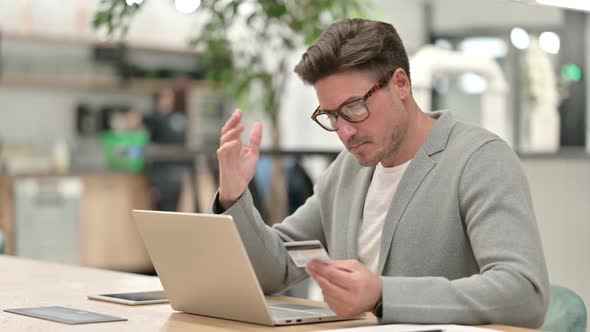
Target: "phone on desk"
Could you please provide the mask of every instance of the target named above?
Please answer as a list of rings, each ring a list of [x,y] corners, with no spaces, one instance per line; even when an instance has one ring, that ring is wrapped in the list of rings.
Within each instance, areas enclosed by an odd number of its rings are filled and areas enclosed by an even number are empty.
[[[164,291],[147,291],[145,292],[117,293],[108,294],[90,295],[87,297],[90,299],[99,300],[129,305],[157,304],[162,303],[167,303],[168,301]]]

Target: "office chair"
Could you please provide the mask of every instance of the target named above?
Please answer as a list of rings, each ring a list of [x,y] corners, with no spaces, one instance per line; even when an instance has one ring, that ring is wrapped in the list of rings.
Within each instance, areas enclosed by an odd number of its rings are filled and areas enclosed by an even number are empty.
[[[574,292],[567,288],[555,285],[552,285],[550,291],[550,302],[544,323],[540,329],[544,331],[563,332],[586,332],[587,322],[587,314],[586,307],[582,299]]]

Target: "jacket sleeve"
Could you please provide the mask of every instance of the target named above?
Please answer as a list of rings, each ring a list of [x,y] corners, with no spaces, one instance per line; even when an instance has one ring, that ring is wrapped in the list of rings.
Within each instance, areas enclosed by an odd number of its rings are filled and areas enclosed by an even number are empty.
[[[486,324],[490,323],[532,327],[539,327],[543,322],[549,300],[549,282],[541,243],[537,228],[527,181],[517,156],[507,144],[500,140],[493,140],[479,147],[472,155],[462,171],[458,192],[459,206],[465,229],[480,269],[479,273],[468,277],[452,280],[440,277],[383,277],[383,313],[381,323],[405,322],[430,323]]]
[[[247,190],[233,206],[226,211],[222,211],[218,202],[218,192],[215,197],[213,207],[213,213],[232,215],[258,279],[265,294],[279,293],[308,277],[305,269],[296,267],[288,255],[283,245],[284,241],[320,240],[326,247],[326,243],[321,221],[319,200],[317,192],[319,185],[316,185],[312,196],[290,216],[282,222],[271,227],[265,224],[259,213],[254,206],[251,193]]]

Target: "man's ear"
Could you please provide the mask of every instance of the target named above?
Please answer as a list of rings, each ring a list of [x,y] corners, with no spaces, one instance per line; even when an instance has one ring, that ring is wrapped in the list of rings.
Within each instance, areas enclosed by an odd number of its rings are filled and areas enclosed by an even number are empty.
[[[410,80],[403,68],[397,68],[392,75],[390,82],[396,89],[400,98],[404,100],[411,95],[411,87]]]

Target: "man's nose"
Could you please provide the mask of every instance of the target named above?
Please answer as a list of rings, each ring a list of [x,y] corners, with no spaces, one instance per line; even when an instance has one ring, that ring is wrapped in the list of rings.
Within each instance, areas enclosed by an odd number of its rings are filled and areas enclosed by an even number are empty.
[[[350,137],[356,134],[356,129],[353,124],[347,121],[340,117],[337,120],[337,122],[338,130],[337,130],[339,137],[340,138],[342,142],[346,143]]]

